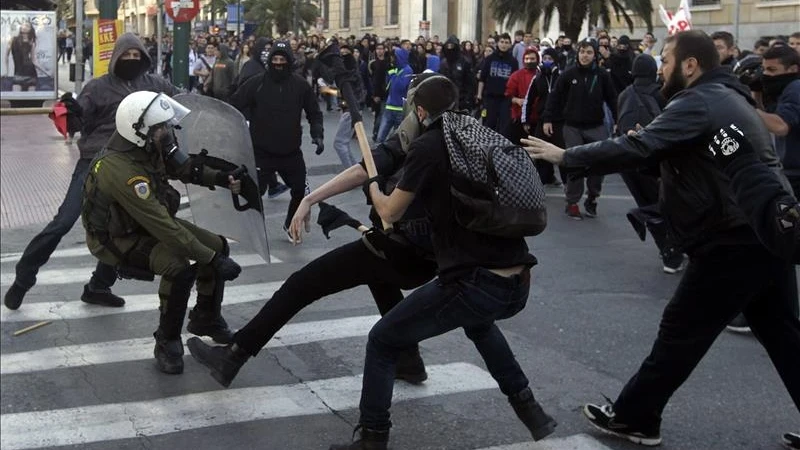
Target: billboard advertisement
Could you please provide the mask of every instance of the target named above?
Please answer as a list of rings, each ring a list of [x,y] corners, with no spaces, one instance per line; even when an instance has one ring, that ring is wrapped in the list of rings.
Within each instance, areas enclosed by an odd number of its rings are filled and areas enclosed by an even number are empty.
[[[99,77],[108,73],[108,68],[113,52],[116,41],[123,31],[123,24],[122,20],[104,19],[94,20],[93,27],[93,77]]]
[[[57,27],[56,13],[52,11],[21,11],[1,10],[0,15],[0,86],[0,98],[7,100],[42,100],[55,99],[57,95],[56,79],[57,71],[56,63],[57,51],[56,37]]]

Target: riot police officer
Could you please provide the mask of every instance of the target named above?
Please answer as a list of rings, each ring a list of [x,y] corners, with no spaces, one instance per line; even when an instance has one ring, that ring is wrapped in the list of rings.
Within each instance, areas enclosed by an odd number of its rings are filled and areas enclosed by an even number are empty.
[[[180,201],[180,195],[168,182],[169,178],[210,187],[219,186],[228,187],[237,194],[242,184],[234,179],[235,173],[216,170],[205,165],[203,155],[188,155],[175,141],[173,127],[190,111],[166,95],[147,91],[131,93],[121,101],[116,113],[116,130],[101,153],[92,162],[84,189],[82,220],[87,233],[87,244],[92,254],[101,261],[116,267],[121,276],[151,280],[154,274],[161,275],[159,290],[160,306],[159,326],[155,334],[155,355],[159,369],[164,373],[177,374],[183,371],[183,346],[180,336],[191,288],[197,281],[197,304],[189,315],[188,331],[197,335],[211,336],[217,343],[231,342],[232,334],[220,313],[224,282],[235,279],[242,270],[230,257],[226,239],[175,217]]]

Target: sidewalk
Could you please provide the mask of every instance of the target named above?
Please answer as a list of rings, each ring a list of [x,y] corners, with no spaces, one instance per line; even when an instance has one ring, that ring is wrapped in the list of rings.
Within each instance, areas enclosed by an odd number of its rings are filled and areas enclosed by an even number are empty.
[[[44,113],[35,115],[0,115],[0,128],[4,131],[0,135],[0,222],[0,229],[7,229],[48,222],[56,213],[69,184],[74,166],[79,157],[77,145],[66,146],[64,139],[56,130],[51,120]]]

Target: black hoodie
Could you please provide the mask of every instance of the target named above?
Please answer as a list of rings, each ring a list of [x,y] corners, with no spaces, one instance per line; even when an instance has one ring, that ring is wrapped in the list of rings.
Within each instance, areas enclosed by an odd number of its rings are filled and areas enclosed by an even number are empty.
[[[459,93],[459,104],[458,106],[460,110],[468,110],[472,108],[473,101],[475,94],[475,84],[476,80],[473,75],[471,63],[461,54],[460,42],[456,36],[451,35],[444,44],[442,51],[442,57],[440,63],[439,73],[443,74],[457,86]],[[449,44],[453,44],[453,48],[447,49]]]
[[[242,67],[239,73],[236,85],[239,87],[248,79],[256,75],[262,74],[266,69],[261,60],[261,54],[270,40],[264,37],[261,37],[256,40],[251,50],[251,57]]]
[[[617,122],[619,133],[623,134],[630,130],[635,130],[637,123],[643,127],[650,123],[661,111],[666,103],[660,92],[661,85],[656,81],[657,65],[655,60],[651,55],[643,54],[636,57],[634,61],[632,70],[633,84],[624,89],[618,97],[618,113],[619,117]]]
[[[269,73],[274,70],[270,61],[268,70],[261,76],[250,77],[231,97],[230,103],[250,119],[250,132],[255,153],[281,156],[286,156],[300,151],[302,140],[302,131],[301,118],[304,110],[310,126],[310,134],[313,139],[323,139],[323,117],[313,90],[306,80],[292,72],[293,56],[287,42],[277,42],[270,51],[269,60],[278,53],[287,59],[284,76],[276,76]]]
[[[85,86],[78,97],[78,103],[81,108],[83,125],[78,143],[81,158],[92,159],[103,147],[116,130],[115,118],[118,105],[128,94],[144,90],[162,93],[172,96],[181,91],[163,78],[147,73],[151,66],[152,62],[141,40],[132,33],[125,33],[120,36],[115,45],[109,65],[109,73],[90,80]],[[117,76],[115,72],[121,55],[131,49],[137,49],[141,52],[140,69],[138,75],[131,80],[125,80]]]

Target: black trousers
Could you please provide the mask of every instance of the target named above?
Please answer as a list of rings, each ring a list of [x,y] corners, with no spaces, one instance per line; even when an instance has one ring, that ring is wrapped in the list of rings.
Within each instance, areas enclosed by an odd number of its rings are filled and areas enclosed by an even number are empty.
[[[360,239],[333,250],[311,262],[290,276],[250,322],[236,333],[234,341],[254,357],[282,327],[301,310],[315,301],[329,295],[362,285],[368,286],[382,316],[403,299],[402,289],[414,289],[428,282],[435,276],[436,266],[434,262],[409,255],[401,257],[391,256],[389,260],[377,257]]]
[[[275,173],[277,172],[285,182],[290,189],[291,199],[289,204],[284,226],[288,228],[292,218],[306,192],[306,167],[301,150],[298,149],[290,154],[277,156],[260,153],[256,153],[256,162],[258,169],[258,181],[262,197],[270,185],[274,185],[276,181]]]
[[[690,254],[691,260],[674,295],[664,311],[655,343],[638,371],[624,387],[613,407],[620,422],[647,428],[660,426],[662,412],[672,395],[686,380],[727,324],[741,311],[744,315],[754,334],[765,348],[796,406],[800,410],[800,323],[785,298],[789,295],[787,279],[794,274],[794,266],[773,257],[754,237],[744,244],[709,244],[703,251]]]
[[[659,180],[653,176],[641,172],[633,171],[629,172],[620,173],[621,177],[631,193],[638,207],[651,207],[658,204],[659,196]],[[675,247],[668,234],[665,222],[656,223],[655,221],[647,223],[647,228],[650,232],[660,252],[664,254],[666,250]]]
[[[563,128],[564,122],[553,122],[553,132],[552,136],[546,136],[543,131],[543,122],[540,120],[537,124],[534,136],[551,143],[561,148],[566,148],[563,137]],[[556,181],[555,174],[555,166],[551,163],[544,160],[535,160],[535,166],[539,174],[540,178],[544,184],[552,184]],[[559,170],[561,182],[566,185],[567,181],[565,172]]]
[[[503,96],[485,96],[483,99],[483,103],[487,113],[484,125],[500,133],[505,132],[511,119],[510,110],[511,104],[511,100]]]

